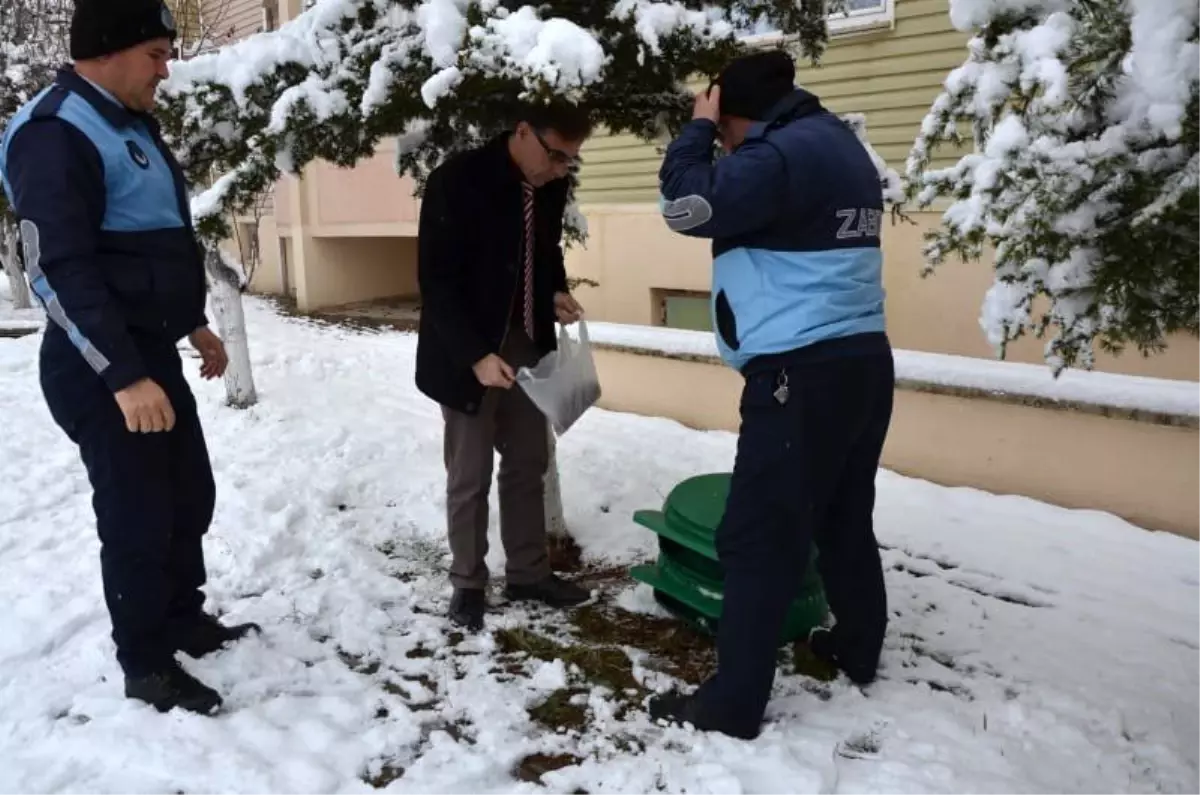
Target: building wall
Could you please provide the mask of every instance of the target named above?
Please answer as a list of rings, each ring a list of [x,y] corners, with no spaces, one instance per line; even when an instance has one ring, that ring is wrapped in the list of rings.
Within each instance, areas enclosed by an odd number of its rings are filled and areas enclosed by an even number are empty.
[[[599,135],[586,145],[577,198],[589,224],[588,246],[567,252],[570,274],[598,282],[600,287],[580,287],[577,292],[592,318],[621,323],[665,325],[676,320],[690,328],[708,327],[705,307],[711,282],[709,244],[670,233],[657,212],[659,148],[628,135]],[[964,62],[967,36],[954,30],[948,21],[948,0],[895,0],[893,26],[833,37],[819,68],[799,59],[798,83],[817,94],[835,112],[865,114],[869,141],[890,166],[902,172],[911,146],[949,71]],[[939,222],[937,213],[914,213],[916,225],[884,223],[883,244],[889,332],[898,348],[990,358],[995,356],[979,325],[980,305],[993,276],[989,262],[946,264],[930,277],[922,278],[921,235]],[[1167,352],[1147,359],[1132,351],[1118,357],[1097,353],[1097,370],[1189,380],[1200,380],[1200,347],[1194,337],[1174,337]],[[1031,337],[1009,347],[1007,359],[1040,363],[1044,342]],[[933,167],[950,166],[961,152],[936,152]]]
[[[839,113],[855,112],[866,114],[868,137],[881,156],[893,167],[901,171],[922,119],[936,97],[948,72],[964,61],[967,36],[952,29],[948,16],[948,0],[895,0],[893,26],[833,37],[819,67],[812,67],[806,59],[798,58],[798,84],[818,95],[826,106]],[[662,159],[657,149],[667,141],[649,145],[630,135],[598,135],[585,148],[578,201],[582,204],[657,202],[657,172]],[[934,165],[947,165],[954,160],[954,152],[944,152]]]
[[[961,486],[1029,497],[1066,507],[1108,511],[1147,529],[1168,531],[1192,538],[1200,536],[1200,508],[1195,488],[1200,476],[1200,433],[1194,424],[1174,426],[1074,410],[1053,409],[1012,400],[995,400],[917,390],[900,385],[881,465],[889,470],[949,486]],[[737,431],[741,377],[715,361],[682,359],[602,347],[594,352],[603,392],[599,405],[612,410],[672,418],[694,428]]]
[[[202,16],[203,22],[210,38],[217,46],[249,36],[263,29],[263,9],[268,4],[274,4],[277,0],[182,0],[197,5],[203,5]]]

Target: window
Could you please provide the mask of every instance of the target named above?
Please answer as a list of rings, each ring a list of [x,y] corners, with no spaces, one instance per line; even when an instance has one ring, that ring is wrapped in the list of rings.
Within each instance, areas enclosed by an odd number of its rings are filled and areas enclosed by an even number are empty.
[[[710,309],[710,294],[705,292],[669,290],[654,289],[651,294],[656,306],[656,324],[663,327],[711,332],[712,328]]]
[[[843,10],[828,15],[828,29],[831,37],[839,35],[893,27],[894,22],[895,0],[844,0]],[[757,25],[745,27],[744,42],[769,44],[776,42],[781,38],[777,30],[771,28],[768,23],[761,21]]]

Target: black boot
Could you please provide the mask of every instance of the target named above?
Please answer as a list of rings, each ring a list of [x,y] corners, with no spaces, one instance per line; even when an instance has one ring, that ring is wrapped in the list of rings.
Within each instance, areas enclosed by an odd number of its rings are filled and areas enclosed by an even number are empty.
[[[164,714],[176,706],[203,715],[212,715],[223,703],[219,694],[183,670],[176,662],[172,661],[169,666],[156,673],[141,677],[125,677],[125,697],[140,700],[149,704]]]
[[[222,648],[227,644],[243,638],[251,632],[261,633],[261,627],[254,623],[246,623],[229,626],[222,625],[215,616],[202,612],[198,617],[175,632],[175,648],[194,658],[199,658]]]
[[[486,593],[484,589],[464,588],[455,588],[451,600],[449,610],[449,617],[451,622],[472,632],[482,631],[484,624],[484,614],[486,607]]]
[[[590,592],[570,582],[563,580],[556,575],[552,574],[538,582],[529,584],[507,584],[504,593],[505,597],[511,601],[519,601],[526,600],[539,601],[552,607],[561,608],[576,606],[585,602],[591,598]]]
[[[851,681],[860,686],[870,685],[876,678],[876,666],[856,661],[841,648],[840,639],[833,629],[816,628],[809,634],[808,645],[813,655],[844,673]]]
[[[695,696],[687,696],[675,691],[653,696],[648,705],[648,711],[652,720],[657,721],[661,720],[679,725],[686,723],[690,724],[700,731],[716,731],[737,739],[754,740],[760,731],[724,725],[706,718],[701,712],[698,701]]]

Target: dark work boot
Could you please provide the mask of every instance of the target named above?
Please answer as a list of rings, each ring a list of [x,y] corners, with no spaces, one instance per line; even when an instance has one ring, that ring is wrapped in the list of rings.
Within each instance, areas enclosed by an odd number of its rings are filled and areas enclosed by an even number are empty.
[[[758,730],[747,731],[728,726],[723,726],[713,721],[707,720],[700,713],[698,700],[693,696],[689,696],[676,692],[669,692],[651,697],[648,707],[650,718],[654,721],[660,720],[679,725],[687,722],[700,731],[716,731],[737,739],[754,740],[759,734]]]
[[[203,715],[212,715],[223,703],[218,693],[190,675],[173,660],[169,666],[156,673],[141,677],[125,677],[125,697],[142,700],[164,714],[176,706]]]
[[[520,601],[524,600],[539,601],[552,607],[561,608],[576,606],[585,602],[592,597],[590,592],[570,582],[563,580],[556,575],[552,574],[538,582],[529,584],[507,584],[504,593],[505,597],[512,601]]]
[[[222,625],[216,617],[202,612],[195,620],[177,631],[175,635],[175,648],[194,658],[199,658],[222,648],[227,644],[242,638],[252,632],[261,633],[261,627],[254,623],[246,623],[228,626]]]
[[[466,588],[455,588],[451,600],[449,610],[449,617],[451,622],[472,632],[482,631],[484,624],[484,614],[486,607],[486,593],[484,589]]]
[[[814,656],[835,667],[856,684],[862,686],[871,684],[876,679],[876,671],[874,666],[860,664],[841,652],[838,636],[832,630],[824,628],[816,628],[809,633],[808,646]]]

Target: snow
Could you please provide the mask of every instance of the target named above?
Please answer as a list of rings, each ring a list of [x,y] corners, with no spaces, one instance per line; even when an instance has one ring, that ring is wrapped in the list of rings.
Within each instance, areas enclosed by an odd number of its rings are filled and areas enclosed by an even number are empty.
[[[702,11],[690,9],[679,2],[656,2],[652,0],[618,0],[610,15],[616,19],[628,19],[631,15],[635,20],[635,31],[654,56],[661,55],[661,39],[674,34],[681,30],[688,30],[698,38],[722,38],[731,34],[734,29],[728,20],[714,10]]]
[[[1195,382],[1089,371],[1067,370],[1056,379],[1046,366],[909,350],[894,350],[897,379],[998,393],[1188,417],[1200,417],[1200,385]],[[589,340],[594,343],[680,356],[714,359],[720,356],[711,332],[588,321]],[[1013,300],[996,288],[989,301]]]
[[[1127,57],[1126,72],[1128,77],[1113,109],[1114,121],[1122,121],[1133,127],[1141,127],[1150,138],[1160,133],[1170,140],[1179,138],[1195,81],[1200,78],[1200,43],[1194,39],[1200,8],[1193,0],[1128,0],[1131,16],[1132,47]]]
[[[410,334],[359,332],[278,316],[263,301],[247,299],[246,313],[261,404],[241,412],[224,407],[223,385],[199,381],[196,362],[187,361],[211,451],[220,497],[207,545],[210,607],[264,625],[264,634],[187,667],[227,695],[227,712],[215,718],[158,713],[122,697],[101,591],[89,488],[75,450],[49,418],[38,387],[36,336],[0,342],[0,414],[12,430],[0,438],[0,604],[0,791],[362,792],[386,766],[404,771],[392,791],[534,792],[537,786],[513,780],[512,766],[528,753],[573,754],[585,761],[544,776],[551,791],[632,792],[788,791],[978,792],[1197,791],[1200,604],[1197,544],[1179,537],[1143,531],[1109,515],[930,484],[880,471],[877,516],[892,613],[880,682],[865,690],[790,674],[780,677],[763,736],[753,744],[651,724],[638,708],[618,717],[611,696],[595,687],[584,697],[593,717],[580,732],[541,729],[526,713],[554,685],[579,679],[574,666],[535,662],[513,679],[495,673],[496,640],[489,632],[454,643],[443,615],[448,600],[440,413],[411,386],[416,343]],[[565,509],[589,563],[627,565],[654,553],[654,537],[630,520],[634,509],[658,507],[673,484],[696,473],[729,470],[736,445],[732,434],[691,431],[671,421],[592,410],[558,443]],[[489,614],[489,626],[526,628],[559,615],[507,604]],[[620,606],[656,612],[645,591],[625,583],[616,597]],[[504,571],[493,497],[490,567]]]
[[[0,278],[0,331],[9,330],[19,331],[42,328],[44,324],[44,312],[35,302],[34,308],[24,309],[17,309],[13,306],[10,286],[6,278]]]
[[[470,30],[472,67],[492,76],[520,76],[526,89],[533,91],[544,85],[560,95],[569,97],[583,87],[598,81],[607,62],[607,55],[592,33],[563,18],[540,19],[532,6],[524,6],[514,13],[501,13]]]

